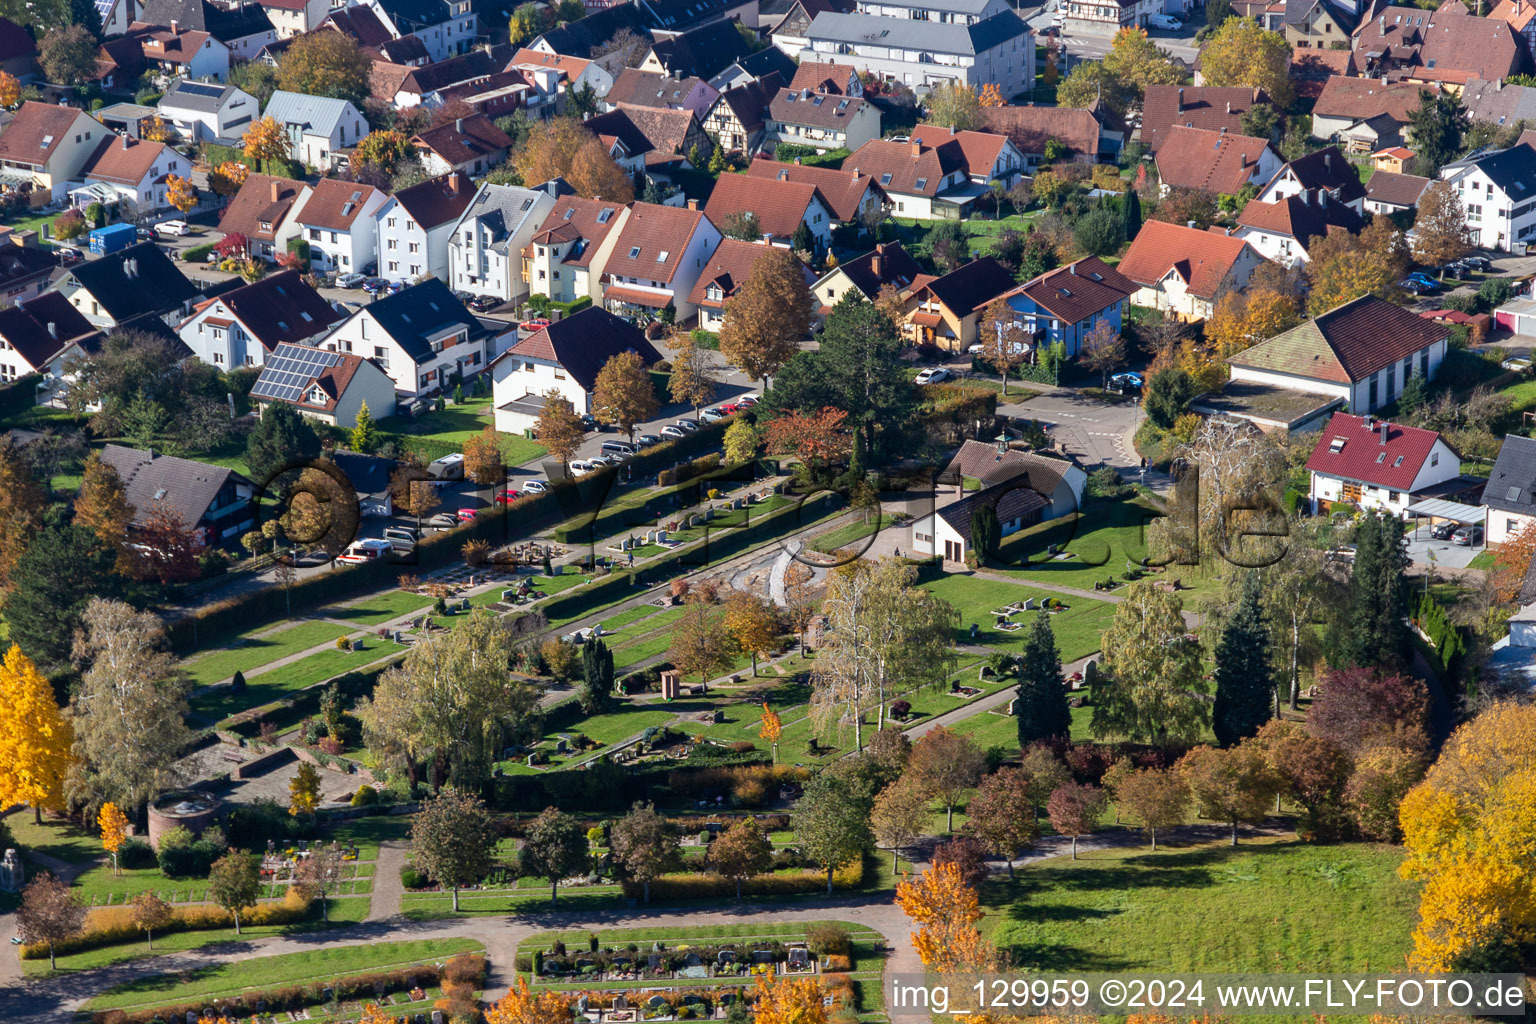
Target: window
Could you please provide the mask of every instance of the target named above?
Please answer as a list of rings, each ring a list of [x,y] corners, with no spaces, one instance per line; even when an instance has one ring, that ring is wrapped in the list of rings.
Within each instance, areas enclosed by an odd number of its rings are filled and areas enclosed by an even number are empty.
[[[312,241],[317,241],[321,240],[321,232],[315,228],[309,228],[308,233],[309,239]]]
[[[1432,452],[1430,458],[1430,464],[1432,468],[1438,465],[1439,457],[1438,452]]]
[[[1392,503],[1396,503],[1400,501],[1400,492],[1396,491],[1388,491],[1388,500]]]
[[[632,246],[629,253],[629,259],[637,259],[641,251],[641,247],[637,246]]]
[[[560,379],[566,379],[566,375],[562,367],[556,366],[553,371],[555,378]]]
[[[392,238],[387,240],[387,250],[397,250],[397,240]]]
[[[387,220],[388,227],[392,228],[396,227],[396,217],[388,217]]]
[[[1519,528],[1517,519],[1506,519],[1506,532],[1511,534],[1517,532]]]
[[[331,243],[336,243],[338,240],[338,236],[337,232],[331,230],[329,239]]]

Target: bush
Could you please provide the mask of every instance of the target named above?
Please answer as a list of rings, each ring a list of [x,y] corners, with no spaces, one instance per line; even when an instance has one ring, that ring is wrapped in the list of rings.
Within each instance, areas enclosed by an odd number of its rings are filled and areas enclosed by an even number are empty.
[[[836,956],[850,957],[852,952],[852,942],[850,934],[842,925],[830,922],[816,922],[806,928],[806,940],[808,948],[819,956]]]
[[[426,877],[419,871],[412,866],[406,865],[400,869],[400,877],[402,885],[408,890],[425,888],[428,883]]]
[[[88,913],[81,935],[55,944],[56,954],[61,955],[125,943],[135,943],[143,940],[143,933],[133,921],[133,908],[127,905],[95,908]],[[291,887],[281,900],[261,903],[241,915],[242,927],[256,927],[295,923],[307,917],[311,903],[310,899]],[[228,928],[233,928],[233,915],[211,903],[174,906],[172,923],[155,934]],[[50,954],[46,943],[34,943],[21,946],[21,958],[25,960],[46,959]]]
[[[846,972],[852,969],[851,957],[847,955],[837,954],[826,956],[825,963],[825,972]]]
[[[182,262],[201,264],[205,262],[207,257],[215,248],[217,243],[209,243],[201,245],[190,247],[182,251],[180,258]]]
[[[666,875],[651,882],[650,891],[653,899],[716,899],[734,897],[736,889],[734,880],[719,875],[694,872]],[[758,875],[743,881],[742,892],[746,895],[784,895],[825,892],[826,886],[825,870],[817,867],[797,872]],[[864,880],[864,864],[861,858],[833,872],[834,888],[844,889],[859,886]],[[626,881],[626,893],[639,894],[639,886]]]
[[[145,839],[134,837],[126,840],[118,852],[118,861],[121,868],[132,870],[144,869],[157,866],[157,858],[153,849]]]
[[[351,806],[356,807],[372,806],[378,803],[378,793],[371,785],[363,784],[354,794],[351,800]]]

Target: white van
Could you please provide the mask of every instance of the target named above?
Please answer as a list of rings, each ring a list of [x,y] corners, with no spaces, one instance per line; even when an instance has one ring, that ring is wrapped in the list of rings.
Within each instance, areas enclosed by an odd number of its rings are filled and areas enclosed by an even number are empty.
[[[396,552],[408,553],[414,551],[418,541],[416,531],[409,527],[392,526],[384,528],[383,537]]]
[[[608,440],[601,443],[601,451],[604,456],[616,456],[623,460],[632,459],[636,454],[635,450],[629,443],[615,440]]]
[[[465,475],[464,464],[464,456],[460,453],[454,453],[435,460],[427,466],[427,471],[430,477],[437,480],[463,480]]]
[[[346,564],[361,564],[380,559],[392,552],[394,547],[391,541],[383,539],[362,539],[353,542],[336,560]]]

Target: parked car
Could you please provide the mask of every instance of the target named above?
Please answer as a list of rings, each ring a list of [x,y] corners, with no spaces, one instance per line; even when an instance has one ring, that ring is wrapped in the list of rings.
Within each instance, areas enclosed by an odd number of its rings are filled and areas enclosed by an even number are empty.
[[[705,423],[712,423],[724,419],[728,414],[719,407],[704,409],[700,416]]]
[[[931,367],[920,371],[915,379],[916,384],[923,385],[941,382],[948,379],[950,375],[946,369],[938,367]]]
[[[1494,269],[1492,261],[1488,258],[1484,256],[1476,254],[1472,254],[1462,258],[1462,262],[1467,264],[1482,272],[1490,272]]]
[[[138,240],[143,241],[151,240],[154,236],[154,232],[149,228],[142,226],[138,226],[135,230],[135,235]]]
[[[532,480],[524,482],[521,486],[521,491],[531,494],[541,494],[547,491],[545,483],[539,480]]]
[[[67,246],[58,246],[55,250],[60,259],[61,263],[66,264],[77,262],[83,259],[83,254],[77,249]]]
[[[1426,286],[1418,280],[1411,278],[1406,278],[1398,282],[1398,287],[1414,295],[1421,295],[1431,293],[1435,289]]]
[[[337,561],[346,564],[360,564],[380,559],[393,552],[394,548],[390,541],[383,539],[361,539],[352,542],[344,552],[337,557]]]
[[[601,429],[601,425],[594,415],[589,413],[581,415],[581,424],[583,429],[587,431],[596,431]]]
[[[497,504],[509,504],[519,498],[520,494],[518,490],[508,488],[497,494],[494,499]]]
[[[531,333],[536,332],[550,326],[550,321],[546,318],[540,317],[536,317],[519,324],[519,329],[525,332]]]
[[[636,445],[641,448],[649,447],[658,444],[662,442],[662,438],[655,434],[643,434],[636,437]]]
[[[414,550],[418,542],[418,537],[414,528],[399,526],[390,526],[383,529],[383,538],[391,543],[395,550],[404,553],[409,553]]]
[[[760,396],[754,393],[750,393],[738,397],[736,401],[739,406],[750,407],[755,406],[760,400]]]
[[[488,312],[501,304],[501,300],[495,296],[483,295],[473,295],[467,300],[466,305],[475,312]]]
[[[593,472],[599,468],[598,464],[591,460],[576,460],[570,463],[570,470],[577,475],[584,475]]]
[[[1442,540],[1448,540],[1462,525],[1454,521],[1446,521],[1432,525],[1430,532],[1431,539]]]
[[[1483,527],[1479,525],[1466,525],[1456,530],[1452,537],[1452,543],[1461,546],[1476,546],[1483,543]]]
[[[1128,371],[1112,375],[1108,381],[1108,390],[1117,394],[1140,391],[1143,386],[1143,380],[1140,374]]]
[[[674,424],[689,433],[696,432],[699,428],[699,424],[694,421],[685,419],[681,419]]]
[[[352,289],[360,287],[364,284],[367,279],[363,274],[354,272],[339,275],[336,280],[336,286],[345,289]]]
[[[394,295],[402,292],[405,288],[409,287],[409,283],[405,281],[395,281],[388,284],[384,292],[389,295]]]
[[[1409,280],[1414,280],[1430,288],[1438,288],[1442,284],[1438,280],[1427,273],[1423,271],[1413,271],[1408,276]]]
[[[689,432],[676,425],[669,425],[661,429],[660,433],[665,438],[676,440],[684,439],[688,436]]]
[[[363,285],[363,289],[370,294],[378,294],[388,287],[388,282],[381,278],[368,278]]]
[[[456,513],[457,517],[460,521],[467,522],[474,520],[478,514],[478,510],[473,508],[459,508]]]
[[[185,236],[190,233],[189,225],[184,220],[170,220],[155,224],[153,230],[158,235],[177,237]]]
[[[1180,22],[1175,18],[1166,14],[1154,14],[1147,17],[1147,27],[1167,31],[1177,31],[1182,27]]]
[[[454,513],[442,512],[431,517],[426,524],[428,528],[439,531],[450,530],[461,525],[461,521]]]

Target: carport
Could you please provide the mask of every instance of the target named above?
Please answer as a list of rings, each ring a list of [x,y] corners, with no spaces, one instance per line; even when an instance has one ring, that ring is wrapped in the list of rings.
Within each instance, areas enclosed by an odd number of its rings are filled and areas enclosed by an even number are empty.
[[[1441,499],[1425,499],[1413,503],[1405,509],[1405,514],[1415,517],[1415,539],[1417,539],[1420,520],[1427,518],[1431,520],[1449,520],[1464,525],[1477,525],[1486,528],[1487,508]]]

